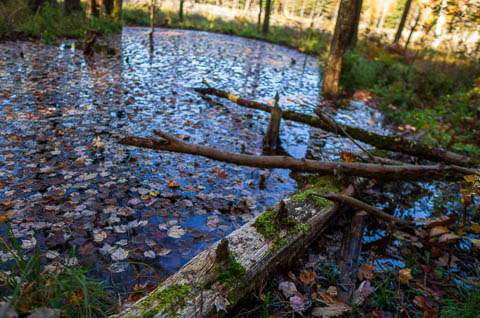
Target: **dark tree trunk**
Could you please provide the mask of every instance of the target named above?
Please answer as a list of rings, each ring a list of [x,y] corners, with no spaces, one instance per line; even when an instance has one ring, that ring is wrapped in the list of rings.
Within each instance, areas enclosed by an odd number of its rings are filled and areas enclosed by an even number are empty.
[[[179,18],[182,23],[184,20],[183,12],[184,0],[180,0],[179,14]]]
[[[120,21],[122,18],[122,12],[123,0],[113,0],[113,5],[112,16],[115,20]]]
[[[322,86],[322,93],[325,98],[335,98],[339,96],[340,92],[339,82],[343,61],[343,57],[345,52],[352,40],[352,35],[355,30],[355,23],[359,23],[356,17],[358,10],[361,10],[361,0],[341,0],[333,37],[327,64],[324,71],[324,76]]]
[[[33,11],[36,11],[47,1],[43,0],[29,0],[28,4]]]
[[[265,11],[264,21],[263,26],[262,32],[265,34],[267,34],[269,29],[269,24],[271,9],[271,0],[266,0]]]
[[[404,28],[405,24],[409,11],[412,1],[413,0],[407,0],[405,5],[401,19],[394,39],[394,44],[399,42],[400,39]]]
[[[97,5],[99,5],[101,12],[106,15],[110,15],[112,13],[113,9],[113,0],[97,0]]]
[[[360,20],[363,0],[358,0],[356,1],[355,2],[355,20],[353,23],[353,28],[348,46],[350,48],[354,48],[356,45],[358,38],[358,31]]]
[[[65,12],[69,13],[73,11],[81,11],[82,9],[80,2],[80,0],[64,0],[64,6]]]
[[[87,0],[86,5],[86,13],[87,17],[97,16],[98,15],[97,4],[96,0]]]
[[[259,8],[258,17],[257,26],[257,30],[260,31],[261,25],[262,8],[263,5],[262,0],[259,0]]]

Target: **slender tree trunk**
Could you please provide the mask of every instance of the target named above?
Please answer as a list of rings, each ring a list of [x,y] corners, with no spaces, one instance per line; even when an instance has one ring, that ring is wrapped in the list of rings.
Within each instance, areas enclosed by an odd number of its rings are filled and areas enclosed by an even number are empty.
[[[80,0],[64,0],[64,9],[66,13],[69,13],[73,11],[81,11],[82,9],[81,5]]]
[[[447,2],[447,0],[442,0],[441,8],[440,9],[439,16],[436,23],[435,34],[435,40],[432,45],[434,49],[438,48],[438,47],[442,41],[442,29],[444,24],[446,20]]]
[[[259,0],[259,9],[258,14],[257,27],[257,31],[260,31],[261,25],[262,9],[263,5],[263,1],[261,0]]]
[[[290,1],[289,0],[285,0],[284,2],[283,0],[283,6],[282,4],[283,12],[284,16],[288,18],[290,17],[290,13],[288,12],[289,8],[288,9]]]
[[[97,16],[98,15],[97,6],[96,0],[87,0],[86,5],[86,13],[87,17]]]
[[[386,16],[391,3],[391,0],[386,0],[384,3],[381,17],[380,21],[378,25],[377,30],[379,32],[381,32],[383,28]]]
[[[309,17],[310,21],[310,25],[312,25],[314,18],[317,4],[318,0],[314,0],[310,13]]]
[[[303,0],[302,5],[300,12],[300,17],[303,18],[304,16],[305,9],[306,5],[306,0]]]
[[[410,32],[406,42],[405,44],[404,51],[406,53],[413,34],[417,27],[418,26],[421,15],[421,10],[419,9],[415,22]]]
[[[179,18],[182,23],[184,20],[183,10],[184,4],[184,0],[180,0],[179,13]]]
[[[268,34],[269,28],[269,24],[271,8],[271,0],[266,0],[265,11],[264,21],[263,26],[262,32],[265,34]]]
[[[114,0],[113,3],[112,17],[116,20],[118,21],[122,20],[122,12],[123,12],[122,8],[123,4],[123,0]]]
[[[247,0],[245,6],[244,10],[244,14],[247,14],[249,10],[251,4],[251,0]]]
[[[357,6],[360,6],[361,11],[361,0],[341,0],[339,10],[327,64],[325,67],[324,76],[322,86],[322,93],[325,98],[337,98],[340,94],[340,89],[339,84],[344,54],[349,45],[352,41],[352,35],[355,31],[355,23],[358,22],[356,15],[358,11]]]
[[[238,7],[239,0],[234,0],[232,6],[232,11],[236,11]]]
[[[400,38],[401,38],[402,32],[404,28],[408,15],[412,1],[413,0],[407,0],[405,5],[401,19],[394,39],[394,44],[399,42]]]

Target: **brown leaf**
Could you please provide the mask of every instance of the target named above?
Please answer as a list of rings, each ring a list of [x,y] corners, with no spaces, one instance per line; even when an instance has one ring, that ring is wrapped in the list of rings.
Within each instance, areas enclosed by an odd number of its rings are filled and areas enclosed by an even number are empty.
[[[358,277],[361,281],[365,279],[372,279],[374,278],[374,274],[373,271],[374,271],[376,267],[372,264],[363,264],[359,266],[358,273],[357,272]]]
[[[328,318],[333,317],[340,317],[343,313],[351,311],[351,307],[343,303],[333,303],[335,304],[331,304],[326,307],[319,307],[313,308],[311,315],[314,317]]]
[[[430,230],[429,235],[430,237],[437,236],[447,233],[451,232],[450,231],[447,227],[443,226],[436,226]]]
[[[315,280],[315,275],[313,272],[309,272],[304,270],[301,270],[299,277],[300,281],[306,285],[308,285],[312,284]]]
[[[443,243],[447,244],[457,240],[461,237],[452,233],[446,233],[448,234],[443,234],[438,240],[439,243]]]

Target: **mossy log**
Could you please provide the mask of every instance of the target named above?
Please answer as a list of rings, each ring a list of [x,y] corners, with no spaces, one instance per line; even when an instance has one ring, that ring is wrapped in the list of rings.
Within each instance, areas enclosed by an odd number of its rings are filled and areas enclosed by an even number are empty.
[[[453,165],[445,165],[441,164],[433,165],[403,165],[399,166],[352,162],[335,162],[298,159],[282,156],[262,156],[239,154],[221,150],[213,147],[208,147],[184,142],[172,136],[166,134],[160,131],[153,131],[163,139],[146,138],[133,136],[127,136],[120,141],[121,144],[152,149],[197,155],[224,162],[254,167],[265,168],[277,168],[288,169],[299,172],[309,172],[323,174],[332,174],[332,173],[392,180],[420,180],[435,179],[458,178],[465,175],[469,175],[478,174],[475,170]]]
[[[301,123],[346,137],[350,136],[355,139],[371,145],[377,148],[391,151],[404,153],[437,162],[445,162],[463,166],[475,166],[478,162],[470,158],[441,148],[433,147],[420,143],[405,139],[399,136],[389,136],[381,135],[356,127],[338,124],[342,129],[337,129],[319,118],[291,111],[282,110],[282,119],[289,120]],[[194,88],[195,91],[204,95],[213,95],[227,99],[241,106],[271,113],[274,108],[266,104],[244,99],[225,91],[216,89],[203,82],[209,87],[205,88]]]
[[[138,317],[217,317],[234,307],[237,302],[254,291],[259,292],[264,285],[265,280],[281,265],[286,265],[291,262],[292,258],[302,252],[317,239],[339,213],[340,204],[331,202],[327,205],[320,205],[312,198],[300,203],[288,198],[249,222],[192,259],[177,272],[160,285],[157,290],[113,317],[119,318]],[[353,195],[353,186],[349,186],[342,192],[348,195]],[[220,265],[226,257],[227,253],[230,260],[227,266]],[[280,212],[282,219],[280,223],[275,215]],[[269,219],[271,224],[265,224]]]

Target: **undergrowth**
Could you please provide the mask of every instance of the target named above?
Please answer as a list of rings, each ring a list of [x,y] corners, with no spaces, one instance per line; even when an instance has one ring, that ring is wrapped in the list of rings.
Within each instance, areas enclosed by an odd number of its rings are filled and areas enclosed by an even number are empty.
[[[110,34],[121,30],[121,23],[108,16],[95,17],[88,19],[83,12],[74,12],[67,14],[63,11],[63,3],[51,4],[47,2],[35,12],[30,9],[26,0],[9,0],[5,3],[0,2],[0,39],[10,37],[22,36],[36,38],[48,43],[54,42],[60,38],[81,38],[86,30],[92,30],[100,34]]]
[[[387,114],[389,120],[395,124],[404,125],[409,125],[416,134],[422,136],[423,141],[432,146],[440,146],[478,158],[480,154],[480,133],[478,129],[480,121],[480,67],[477,63],[461,56],[455,57],[444,56],[439,53],[433,53],[419,52],[415,54],[395,48],[383,46],[376,43],[364,41],[359,44],[357,48],[346,53],[344,67],[341,78],[343,87],[346,92],[353,92],[359,88],[364,88],[381,97],[381,107]]]
[[[104,282],[87,277],[88,268],[77,263],[74,254],[76,250],[72,249],[72,255],[63,262],[57,261],[47,264],[37,244],[34,254],[27,257],[22,250],[10,227],[7,223],[8,242],[0,237],[0,247],[13,256],[13,261],[1,264],[4,270],[0,274],[0,287],[2,291],[0,300],[6,302],[18,312],[23,313],[30,312],[37,308],[45,307],[59,309],[65,312],[68,317],[106,317],[112,312],[115,301],[113,292],[106,286]]]

